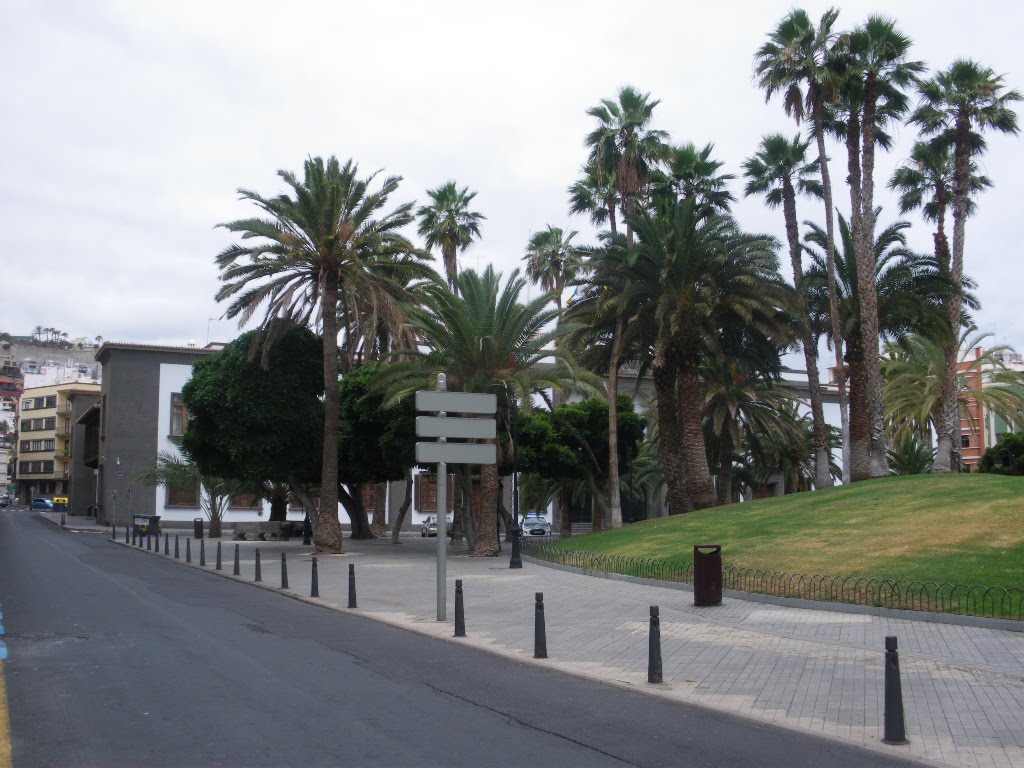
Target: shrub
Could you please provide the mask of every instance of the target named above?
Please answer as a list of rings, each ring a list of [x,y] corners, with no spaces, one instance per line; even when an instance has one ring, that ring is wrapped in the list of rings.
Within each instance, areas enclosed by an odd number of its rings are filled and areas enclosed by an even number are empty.
[[[987,449],[980,463],[979,470],[988,473],[1019,476],[1024,474],[1024,433],[1008,433],[1003,435],[997,444]]]

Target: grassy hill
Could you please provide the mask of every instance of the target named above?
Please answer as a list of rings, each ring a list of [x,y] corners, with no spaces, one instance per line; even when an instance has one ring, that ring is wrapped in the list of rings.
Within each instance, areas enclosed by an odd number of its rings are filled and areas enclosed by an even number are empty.
[[[1024,587],[1024,478],[975,474],[971,475],[927,475],[886,478],[821,491],[774,498],[638,523],[615,531],[607,531],[557,542],[557,548],[635,557],[690,560],[694,543],[721,543],[726,564],[775,571],[860,576],[1011,587]]]

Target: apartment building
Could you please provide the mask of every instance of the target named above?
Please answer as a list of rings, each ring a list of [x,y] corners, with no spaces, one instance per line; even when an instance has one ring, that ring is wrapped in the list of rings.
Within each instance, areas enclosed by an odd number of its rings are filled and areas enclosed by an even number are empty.
[[[15,468],[16,493],[23,501],[39,496],[69,498],[69,508],[73,513],[84,514],[95,499],[95,475],[81,463],[81,445],[76,445],[76,421],[99,397],[100,385],[95,383],[70,381],[25,389],[18,402]],[[78,459],[76,468],[76,446]]]

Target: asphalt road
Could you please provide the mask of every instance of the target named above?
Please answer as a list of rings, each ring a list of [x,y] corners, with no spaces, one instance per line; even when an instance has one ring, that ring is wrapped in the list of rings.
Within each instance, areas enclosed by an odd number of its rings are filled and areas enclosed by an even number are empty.
[[[413,766],[752,766],[886,766],[911,765],[879,754],[572,677],[307,604],[115,545],[96,534],[63,532],[28,511],[0,510],[0,596],[9,657],[4,666],[10,711],[14,766]]]

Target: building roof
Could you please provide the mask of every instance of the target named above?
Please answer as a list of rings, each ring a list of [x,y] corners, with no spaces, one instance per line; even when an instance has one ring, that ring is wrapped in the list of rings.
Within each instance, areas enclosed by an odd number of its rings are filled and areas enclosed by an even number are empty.
[[[220,347],[214,344],[210,344],[202,348],[195,346],[154,345],[125,342],[111,342],[105,341],[93,357],[100,362],[110,351],[121,350],[177,353],[183,353],[199,355],[209,355],[215,353]]]

